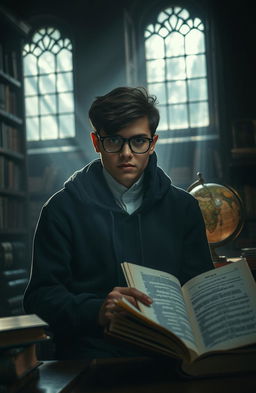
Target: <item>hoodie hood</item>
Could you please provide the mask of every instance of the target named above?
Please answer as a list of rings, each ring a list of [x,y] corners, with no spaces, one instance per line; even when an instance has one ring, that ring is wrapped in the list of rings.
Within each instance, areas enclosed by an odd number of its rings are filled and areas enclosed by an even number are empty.
[[[113,211],[120,211],[120,207],[115,204],[112,193],[105,180],[102,169],[102,164],[100,159],[96,159],[80,170],[75,172],[64,184],[65,189],[76,199],[81,203],[89,203],[96,206]],[[156,202],[163,198],[166,193],[170,190],[171,181],[169,177],[165,174],[163,170],[157,167],[157,157],[155,152],[150,156],[148,165],[144,173],[144,196],[142,205],[138,211],[147,210],[151,208]]]

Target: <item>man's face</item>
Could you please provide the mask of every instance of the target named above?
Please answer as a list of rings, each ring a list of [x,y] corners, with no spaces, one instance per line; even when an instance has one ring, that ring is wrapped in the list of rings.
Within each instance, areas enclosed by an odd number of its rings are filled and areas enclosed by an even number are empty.
[[[139,178],[147,166],[149,157],[154,151],[155,145],[159,136],[155,135],[149,149],[146,153],[140,154],[133,153],[130,148],[128,143],[125,143],[121,151],[117,153],[108,153],[103,148],[102,143],[94,133],[91,134],[92,141],[96,152],[100,153],[103,166],[112,176],[116,181],[128,188],[132,186]],[[114,135],[119,135],[126,139],[134,136],[143,136],[151,138],[151,133],[149,128],[148,119],[146,118],[141,118],[133,122],[129,125],[119,131]],[[107,136],[103,131],[100,136]]]

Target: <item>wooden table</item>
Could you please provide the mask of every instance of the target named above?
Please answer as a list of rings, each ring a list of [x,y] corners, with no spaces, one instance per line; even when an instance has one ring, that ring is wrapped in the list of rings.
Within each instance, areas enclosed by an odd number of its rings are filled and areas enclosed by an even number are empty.
[[[54,361],[44,362],[39,369],[39,378],[24,387],[22,393],[111,393],[202,393],[256,393],[256,375],[252,374],[199,379],[181,379],[175,371],[175,365],[171,362],[155,361],[148,359],[133,359],[113,359],[86,361]]]

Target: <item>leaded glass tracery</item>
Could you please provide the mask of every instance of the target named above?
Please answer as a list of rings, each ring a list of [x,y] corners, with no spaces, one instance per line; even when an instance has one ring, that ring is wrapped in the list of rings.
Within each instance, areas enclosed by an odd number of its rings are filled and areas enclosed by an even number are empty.
[[[71,41],[61,35],[60,31],[52,27],[42,28],[35,32],[30,42],[25,45],[23,50],[26,115],[27,141],[58,139],[73,137],[75,136],[74,106],[73,83],[72,46]]]
[[[205,127],[209,126],[209,112],[206,59],[204,24],[199,18],[192,19],[189,13],[186,9],[179,7],[170,7],[161,12],[158,16],[156,24],[151,24],[147,26],[144,34],[145,40],[146,65],[148,89],[151,94],[155,94],[158,99],[161,118],[159,130],[178,130]]]

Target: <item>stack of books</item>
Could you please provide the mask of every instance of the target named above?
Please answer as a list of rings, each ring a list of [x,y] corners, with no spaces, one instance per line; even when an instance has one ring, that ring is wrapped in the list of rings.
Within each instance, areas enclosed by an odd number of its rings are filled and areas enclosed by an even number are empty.
[[[42,362],[38,361],[36,350],[36,344],[49,339],[45,331],[47,323],[33,313],[29,315],[22,315],[11,317],[0,318],[0,393],[15,393],[26,386],[27,383],[32,383],[37,380],[39,372],[38,367]]]

